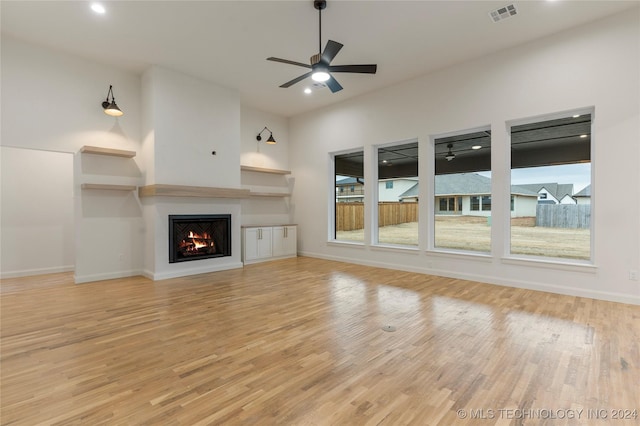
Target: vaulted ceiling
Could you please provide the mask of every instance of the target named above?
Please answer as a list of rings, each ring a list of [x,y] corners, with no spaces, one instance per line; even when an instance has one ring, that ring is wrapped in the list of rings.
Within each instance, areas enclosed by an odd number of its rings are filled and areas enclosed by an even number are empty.
[[[283,1],[103,1],[106,12],[100,16],[90,9],[90,1],[0,1],[1,34],[39,44],[141,74],[150,64],[166,67],[239,91],[243,104],[285,116],[291,116],[335,103],[506,48],[521,44],[637,6],[635,1],[365,1],[330,0],[323,13],[322,46],[329,39],[345,44],[332,64],[379,64],[376,75],[339,74],[335,76],[345,89],[333,94],[325,87],[317,87],[308,79],[286,89],[277,86],[300,75],[303,68],[265,60],[271,56],[307,63],[311,55],[318,53],[318,13],[311,0]],[[489,12],[514,3],[517,15],[494,23]],[[306,95],[302,90],[310,87],[313,93]]]

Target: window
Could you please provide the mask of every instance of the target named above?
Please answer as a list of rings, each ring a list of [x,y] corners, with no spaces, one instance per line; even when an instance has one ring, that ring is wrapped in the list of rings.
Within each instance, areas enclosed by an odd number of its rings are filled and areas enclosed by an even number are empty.
[[[333,155],[334,179],[337,189],[334,205],[334,217],[332,218],[333,228],[331,233],[334,240],[364,242],[364,202],[363,155],[363,150],[349,153]]]
[[[434,197],[435,195],[433,247],[440,249],[448,249],[481,252],[489,252],[491,228],[489,217],[491,213],[491,133],[489,127],[476,130],[433,138],[435,158]]]
[[[491,210],[491,196],[490,196],[487,195],[482,197],[482,211],[490,212]]]
[[[591,194],[591,113],[567,114],[543,121],[537,120],[511,125],[511,185],[516,207],[511,211],[510,254],[581,260],[591,260],[591,198],[587,196],[584,203],[578,204],[574,196],[580,192]]]
[[[480,197],[476,196],[471,196],[471,210],[474,211],[480,211]]]
[[[390,145],[377,148],[378,168],[378,217],[377,242],[383,244],[418,246],[418,142],[413,142]]]

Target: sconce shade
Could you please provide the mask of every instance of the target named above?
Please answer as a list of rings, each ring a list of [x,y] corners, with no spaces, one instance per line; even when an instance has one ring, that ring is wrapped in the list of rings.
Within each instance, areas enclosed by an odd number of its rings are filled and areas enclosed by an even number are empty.
[[[118,107],[115,101],[112,88],[112,85],[110,85],[106,100],[102,102],[102,106],[104,110],[105,114],[115,117],[121,116],[125,113]],[[109,100],[109,95],[111,95],[111,100]]]
[[[123,115],[123,113],[120,109],[115,102],[112,102],[106,106],[104,110],[106,114],[111,116],[118,117]]]
[[[275,138],[274,140],[272,133],[271,135],[270,133],[270,135],[266,142],[268,144],[276,144]]]

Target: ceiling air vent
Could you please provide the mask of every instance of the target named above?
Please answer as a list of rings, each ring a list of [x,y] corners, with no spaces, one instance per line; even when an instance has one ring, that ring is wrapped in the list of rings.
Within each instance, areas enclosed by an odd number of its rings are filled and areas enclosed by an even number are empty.
[[[508,5],[489,12],[489,14],[494,23],[511,17],[517,14],[516,8],[514,4],[510,4]]]

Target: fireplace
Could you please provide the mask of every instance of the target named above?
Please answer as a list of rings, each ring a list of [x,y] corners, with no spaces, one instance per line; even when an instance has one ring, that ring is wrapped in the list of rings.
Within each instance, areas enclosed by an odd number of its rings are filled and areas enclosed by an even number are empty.
[[[231,214],[218,214],[216,215],[169,215],[169,263],[197,260],[227,256],[231,256]]]

